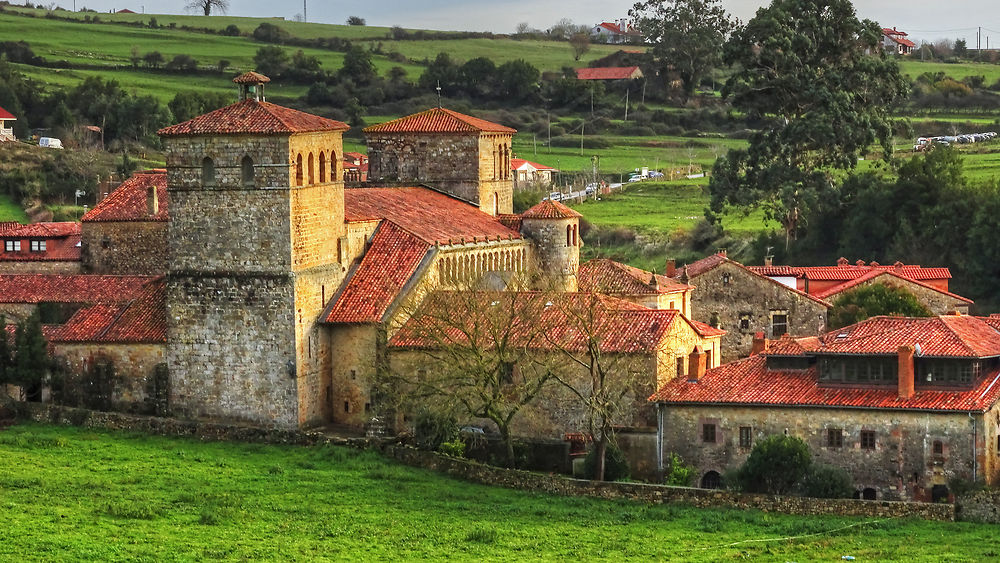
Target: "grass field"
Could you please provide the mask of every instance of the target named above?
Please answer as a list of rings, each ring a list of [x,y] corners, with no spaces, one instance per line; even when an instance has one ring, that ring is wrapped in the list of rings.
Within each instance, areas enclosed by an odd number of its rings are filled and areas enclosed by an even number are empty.
[[[13,221],[24,223],[28,223],[28,217],[23,208],[16,202],[6,195],[0,193],[0,222]]]
[[[853,555],[860,561],[910,560],[975,561],[996,556],[993,525],[824,517],[795,517],[729,509],[700,509],[531,494],[465,483],[387,462],[376,454],[335,447],[312,448],[216,443],[25,424],[0,432],[0,517],[4,522],[0,559],[26,561],[361,560],[566,560],[597,561],[643,560],[710,561],[749,559],[764,561],[840,560],[841,555]]]
[[[995,64],[970,62],[954,63],[928,62],[920,61],[918,56],[910,58],[900,58],[899,63],[903,74],[915,79],[920,75],[927,72],[934,73],[941,72],[957,80],[970,76],[985,76],[986,85],[991,85],[1000,79],[1000,65]]]

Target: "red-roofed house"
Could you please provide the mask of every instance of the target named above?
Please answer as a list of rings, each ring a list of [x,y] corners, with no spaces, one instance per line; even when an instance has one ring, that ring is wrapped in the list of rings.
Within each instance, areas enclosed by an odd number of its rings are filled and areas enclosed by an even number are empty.
[[[79,273],[81,266],[81,231],[79,223],[69,222],[55,222],[24,225],[14,222],[0,223],[0,274],[22,274],[35,273],[68,274]]]
[[[346,182],[366,182],[368,177],[369,161],[366,154],[355,152],[345,152],[343,159],[344,176]]]
[[[517,158],[511,158],[511,164],[513,175],[513,179],[514,189],[526,189],[545,188],[552,184],[554,174],[560,171],[548,166]]]
[[[638,66],[631,66],[627,67],[608,67],[586,68],[576,69],[577,79],[582,80],[633,80],[643,78],[643,74]]]
[[[630,21],[623,19],[612,22],[603,22],[594,26],[591,30],[591,36],[597,41],[612,44],[622,44],[641,40],[642,35],[639,31],[635,29]]]
[[[694,319],[726,330],[722,351],[723,361],[730,361],[748,355],[752,348],[754,334],[762,331],[770,338],[777,338],[784,334],[796,336],[814,336],[822,333],[826,328],[829,302],[774,280],[728,258],[723,251],[677,269],[669,260],[666,269],[666,275],[686,284],[689,283],[697,288],[692,295],[692,315]]]
[[[594,259],[581,265],[578,273],[580,291],[594,292],[610,295],[654,309],[665,309],[676,310],[688,318],[691,314],[691,297],[694,286],[678,282],[676,279],[635,268],[609,259]]]
[[[883,38],[883,48],[899,55],[910,55],[916,46],[913,41],[907,39],[908,34],[893,27],[893,28],[882,28]]]
[[[1000,483],[1000,424],[1000,333],[990,319],[955,315],[926,318],[876,317],[813,339],[783,339],[761,346],[762,353],[707,371],[702,378],[678,378],[662,386],[651,398],[661,412],[662,452],[675,452],[699,469],[702,486],[717,486],[717,476],[744,461],[754,443],[772,434],[798,435],[807,442],[816,460],[844,468],[851,474],[859,497],[869,499],[936,501],[949,498],[948,484],[954,479],[982,480],[990,484]]]
[[[95,207],[86,213],[81,220],[82,227],[83,272],[99,274],[133,274],[152,275],[165,273],[167,269],[168,211],[167,175],[165,170],[136,173],[113,191]]]
[[[11,121],[16,121],[17,118],[12,114],[0,106],[0,142],[11,142],[16,141]]]

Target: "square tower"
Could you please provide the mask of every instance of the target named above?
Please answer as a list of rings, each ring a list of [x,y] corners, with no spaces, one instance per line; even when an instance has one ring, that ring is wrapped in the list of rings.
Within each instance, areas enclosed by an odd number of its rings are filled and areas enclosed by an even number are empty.
[[[410,182],[428,185],[476,205],[484,212],[495,215],[512,213],[513,181],[511,143],[515,129],[442,108],[433,108],[420,113],[365,128],[369,161],[369,181]]]
[[[327,358],[315,322],[346,273],[340,258],[345,238],[342,157],[342,136],[347,124],[260,101],[265,76],[250,74],[238,77],[242,101],[159,131],[165,145],[170,213],[168,233],[167,356],[171,386],[171,408],[178,414],[291,428],[322,419],[322,376]]]

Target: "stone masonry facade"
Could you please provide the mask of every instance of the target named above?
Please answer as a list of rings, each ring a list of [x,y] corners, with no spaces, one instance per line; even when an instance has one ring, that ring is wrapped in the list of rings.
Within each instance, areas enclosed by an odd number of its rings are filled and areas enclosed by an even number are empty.
[[[167,222],[143,221],[124,221],[120,222],[87,222],[83,224],[81,246],[82,272],[90,274],[127,275],[154,275],[166,273],[167,268]]]

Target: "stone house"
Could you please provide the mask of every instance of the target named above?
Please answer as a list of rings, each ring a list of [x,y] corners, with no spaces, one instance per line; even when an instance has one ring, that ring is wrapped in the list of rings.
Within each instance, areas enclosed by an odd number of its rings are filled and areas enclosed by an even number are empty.
[[[692,315],[694,319],[727,331],[722,342],[722,361],[727,362],[748,355],[752,349],[754,335],[762,331],[768,339],[778,338],[785,334],[796,336],[814,336],[825,332],[828,310],[831,305],[826,301],[760,274],[728,258],[723,251],[678,269],[668,264],[666,275],[679,281],[696,287],[691,298]]]
[[[595,292],[613,296],[653,309],[667,309],[676,310],[686,317],[692,318],[691,305],[694,286],[678,282],[676,279],[646,271],[608,259],[593,259],[580,266],[579,281],[581,291]]]
[[[166,170],[154,170],[135,174],[120,185],[96,206],[81,218],[82,244],[82,268],[85,273],[102,274],[128,274],[151,275],[164,274],[167,270],[167,236],[169,212]]]
[[[47,222],[24,225],[14,222],[0,222],[0,274],[30,274],[35,273],[58,274],[75,274],[81,271],[81,225],[74,222]]]
[[[851,475],[860,499],[937,501],[950,498],[949,484],[953,479],[982,480],[991,485],[1000,482],[1000,408],[997,404],[1000,394],[1000,320],[956,315],[927,318],[876,317],[818,337],[795,339],[787,336],[760,345],[760,353],[706,372],[702,378],[678,378],[664,385],[650,398],[658,407],[660,467],[666,454],[673,451],[698,469],[698,485],[708,488],[719,487],[722,473],[743,463],[755,442],[774,434],[796,435],[807,441],[816,461],[843,468]]]

